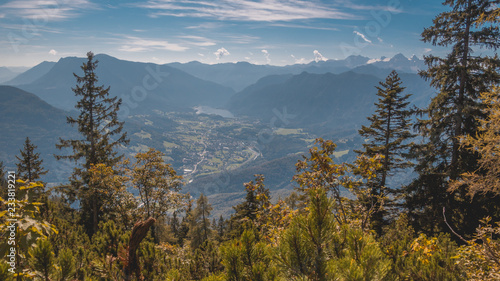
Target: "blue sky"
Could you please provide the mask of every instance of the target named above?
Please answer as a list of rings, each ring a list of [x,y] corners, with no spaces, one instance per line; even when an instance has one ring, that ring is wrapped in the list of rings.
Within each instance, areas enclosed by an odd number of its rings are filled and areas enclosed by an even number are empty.
[[[160,63],[198,61],[209,63],[245,61],[258,64],[283,65],[329,59],[342,59],[350,55],[362,55],[374,58],[402,53],[408,57],[414,54],[420,57],[426,53],[441,54],[444,50],[420,41],[420,34],[424,28],[432,25],[432,19],[439,13],[448,9],[435,0],[312,0],[308,1],[298,0],[152,0],[148,1],[88,0],[0,0],[0,66],[33,66],[43,61],[57,61],[60,57],[75,56],[83,57],[89,49],[96,53],[105,53],[121,59]]]

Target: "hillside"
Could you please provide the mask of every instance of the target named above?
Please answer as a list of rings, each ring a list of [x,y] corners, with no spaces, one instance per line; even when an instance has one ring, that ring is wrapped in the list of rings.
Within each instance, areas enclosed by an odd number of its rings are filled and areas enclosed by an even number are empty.
[[[379,79],[374,76],[349,72],[337,75],[329,73],[325,74],[312,74],[304,72],[299,75],[293,76],[283,81],[277,77],[274,84],[262,79],[257,84],[242,91],[233,96],[228,104],[228,109],[240,116],[247,116],[269,120],[275,115],[276,109],[283,114],[285,110],[290,116],[287,126],[304,127],[309,129],[313,126],[327,130],[339,130],[347,128],[355,128],[365,121],[366,113],[371,112],[375,98],[373,87],[378,83]],[[261,83],[266,84],[261,87],[257,85]]]
[[[42,159],[45,159],[45,164],[48,169],[52,169],[56,166],[58,171],[54,170],[53,177],[65,170],[61,167],[62,163],[56,163],[52,155],[57,152],[55,145],[59,137],[72,135],[72,130],[66,123],[66,112],[50,105],[33,94],[11,86],[0,86],[0,121],[0,147],[2,147],[0,154],[1,159],[7,167],[13,168],[16,162],[15,155],[19,155],[19,149],[21,149],[26,137],[30,138],[34,144],[38,146],[38,150],[41,154]]]

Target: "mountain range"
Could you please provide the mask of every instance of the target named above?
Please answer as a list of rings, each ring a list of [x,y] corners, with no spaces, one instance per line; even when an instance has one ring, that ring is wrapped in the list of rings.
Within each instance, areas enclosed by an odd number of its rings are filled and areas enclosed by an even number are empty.
[[[266,173],[272,191],[282,194],[291,188],[290,181],[295,169],[294,164],[301,154],[305,154],[315,138],[319,136],[344,142],[342,150],[348,159],[353,158],[352,151],[364,141],[357,136],[357,131],[374,109],[374,103],[377,99],[375,87],[394,69],[398,70],[406,93],[410,93],[412,105],[424,107],[435,92],[416,72],[423,67],[423,62],[415,57],[409,59],[401,55],[375,60],[360,56],[351,56],[344,60],[332,60],[285,66],[254,65],[245,62],[211,65],[195,62],[187,63],[157,64],[126,61],[101,54],[95,57],[99,61],[97,72],[99,83],[110,87],[110,94],[123,98],[121,118],[126,118],[125,127],[131,137],[131,144],[121,152],[130,157],[150,146],[166,153],[166,157],[175,163],[175,168],[182,170],[200,161],[197,155],[209,146],[213,146],[212,157],[219,157],[230,145],[234,150],[243,143],[253,155],[245,161],[241,152],[232,151],[236,160],[245,163],[225,171],[231,179],[216,189],[204,188],[221,172],[206,162],[200,166],[199,175],[194,175],[185,189],[196,195],[201,191],[209,193],[211,199],[224,205],[245,195],[241,191],[242,183],[251,179],[255,173]],[[0,146],[0,160],[12,167],[27,135],[39,148],[47,168],[58,175],[49,177],[49,181],[58,182],[65,181],[71,172],[71,166],[54,160],[52,154],[59,153],[54,146],[59,137],[77,136],[74,129],[66,125],[66,115],[75,115],[74,108],[77,99],[71,89],[77,83],[73,74],[82,75],[81,67],[86,58],[67,57],[55,62],[44,62],[14,77],[0,87]],[[206,106],[230,111],[237,118],[211,117],[207,119],[196,117],[195,106]],[[199,125],[202,119],[214,125],[221,120],[228,120],[231,139],[221,129],[207,124],[204,132]],[[272,134],[271,141],[260,147],[254,145],[266,134]],[[189,131],[184,137],[174,136],[170,132],[182,133],[185,126]],[[168,112],[178,112],[174,116]]]
[[[373,77],[383,80],[392,69],[398,70],[409,91],[415,93],[414,99],[425,98],[430,94],[430,87],[415,73],[424,68],[423,61],[414,56],[410,60],[401,54],[389,58],[372,59],[361,56],[351,56],[343,60],[314,61],[310,63],[284,66],[254,65],[246,62],[228,63],[210,65],[197,62],[183,63],[173,63],[161,65],[120,60],[101,53],[95,57],[99,62],[97,73],[100,83],[111,87],[111,95],[123,97],[125,108],[133,113],[147,112],[153,109],[162,110],[179,110],[201,105],[232,110],[239,114],[256,115],[265,118],[269,117],[269,107],[273,109],[277,102],[283,101],[284,97],[277,98],[281,94],[264,95],[260,92],[252,94],[256,89],[261,90],[269,83],[275,85],[281,82],[286,84],[291,75],[299,75],[288,82],[295,83],[290,90],[294,91],[292,103],[300,100],[303,105],[319,103],[318,95],[329,95],[317,92],[335,88],[336,96],[342,96],[349,86],[349,79],[359,80],[360,85],[352,85],[363,94],[369,94],[377,84]],[[75,86],[75,78],[72,74],[82,75],[80,67],[84,62],[85,58],[67,57],[56,62],[43,62],[3,84],[11,85],[35,94],[53,106],[66,110],[72,110],[76,101],[74,94],[71,89]],[[315,99],[309,99],[305,104],[298,96],[306,99],[315,95]],[[306,78],[304,73],[324,75],[323,77],[311,75]],[[342,75],[341,81],[330,74]],[[285,85],[279,91],[288,91]],[[267,106],[262,107],[261,102],[267,102]],[[320,105],[326,107],[333,104],[328,103]],[[311,120],[305,116],[304,123]],[[261,115],[263,110],[268,114]],[[359,74],[368,75],[363,78]],[[257,107],[257,111],[249,109]],[[334,81],[327,82],[331,77]]]
[[[424,61],[414,56],[409,59],[400,53],[391,58],[372,59],[362,56],[350,56],[345,59],[341,60],[313,61],[306,64],[297,64],[284,66],[258,65],[254,65],[247,62],[230,63],[212,64],[205,64],[195,61],[187,63],[172,63],[167,65],[177,68],[193,75],[199,78],[217,83],[232,88],[236,91],[240,91],[249,86],[257,82],[259,79],[269,75],[290,74],[298,74],[305,72],[320,74],[329,73],[339,74],[364,65],[371,65],[381,69],[394,69],[400,72],[411,73],[416,73],[420,70],[425,69]]]
[[[150,63],[144,63],[125,61],[101,54],[94,57],[99,62],[96,72],[99,82],[111,88],[110,95],[123,98],[125,107],[134,112],[143,112],[154,109],[171,110],[192,107],[198,105],[204,105],[215,106],[225,103],[234,92],[233,90],[209,81],[202,80],[175,68],[165,65],[157,65]],[[76,82],[73,72],[81,77],[84,73],[79,67],[87,60],[84,58],[68,57],[61,59],[39,78],[33,81],[23,80],[24,77],[13,79],[11,83],[21,89],[35,94],[50,104],[65,110],[72,110],[77,100],[72,90]],[[27,84],[19,84],[19,81],[27,81]],[[32,69],[34,73],[39,74],[43,71],[36,71]]]

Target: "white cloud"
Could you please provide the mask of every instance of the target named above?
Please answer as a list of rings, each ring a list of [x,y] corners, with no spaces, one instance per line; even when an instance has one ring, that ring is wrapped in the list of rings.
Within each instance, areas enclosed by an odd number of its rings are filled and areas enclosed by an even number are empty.
[[[353,31],[353,33],[359,36],[366,42],[372,44],[372,41],[368,39],[365,35],[357,31]]]
[[[380,43],[383,43],[384,42],[382,38],[378,37],[377,38]]]
[[[125,42],[119,49],[120,51],[131,52],[142,52],[156,50],[179,51],[184,51],[188,49],[188,47],[182,46],[178,44],[172,43],[167,42],[169,41],[154,39],[149,39],[130,36],[126,36]]]
[[[57,51],[53,49],[52,48],[49,52],[49,54],[54,56],[57,55]]]
[[[293,54],[291,56],[294,60],[296,65],[297,64],[305,64],[310,62],[310,60],[307,60],[304,58],[297,59]]]
[[[205,57],[205,55],[201,53],[199,53],[197,54],[201,57]]]
[[[264,49],[260,51],[264,54],[264,55],[266,59],[267,64],[269,64],[271,61],[269,53],[267,50]]]
[[[198,25],[196,25],[185,27],[187,29],[194,29],[198,30],[203,29],[214,29],[219,28],[224,26],[223,24],[217,23],[202,23]]]
[[[424,51],[424,53],[427,53],[432,51],[432,49],[430,48],[425,48]]]
[[[245,21],[260,21],[264,22],[285,21],[312,19],[355,19],[357,17],[321,3],[318,1],[292,0],[260,0],[256,1],[248,0],[220,0],[216,2],[185,0],[150,0],[146,3],[137,5],[140,7],[153,10],[155,11],[150,14],[152,17],[165,16],[190,17],[205,18],[214,18],[220,20]]]
[[[203,47],[213,46],[217,44],[216,43],[204,37],[198,36],[191,36],[185,35],[187,36],[179,36],[179,38],[188,39],[187,43],[193,45]]]
[[[222,47],[220,48],[215,52],[214,53],[215,57],[216,55],[217,60],[221,59],[223,56],[227,56],[231,54],[226,49]]]
[[[313,52],[315,59],[313,59],[317,62],[322,61],[327,61],[328,59],[321,54],[318,50],[314,50]]]
[[[83,11],[90,9],[97,9],[97,5],[87,0],[74,0],[70,1],[48,0],[14,0],[1,5],[0,6],[0,10],[5,11],[10,16],[26,18],[31,19],[40,25],[44,25],[46,21],[52,21],[63,20],[75,17]]]

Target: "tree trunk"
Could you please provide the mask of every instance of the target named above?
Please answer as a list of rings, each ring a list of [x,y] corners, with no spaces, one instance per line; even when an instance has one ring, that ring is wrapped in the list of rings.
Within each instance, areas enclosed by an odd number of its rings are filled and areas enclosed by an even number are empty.
[[[129,241],[127,262],[124,270],[125,274],[126,280],[132,280],[132,275],[135,275],[136,280],[144,280],[140,270],[140,265],[137,257],[136,252],[141,242],[146,236],[149,229],[154,223],[156,220],[151,217],[144,221],[140,221],[136,222],[132,230],[130,241]]]
[[[458,167],[460,143],[460,138],[463,133],[462,129],[463,123],[463,113],[466,81],[467,69],[468,64],[469,44],[470,31],[471,25],[471,20],[469,16],[466,20],[466,24],[464,37],[463,52],[461,60],[461,67],[462,67],[460,75],[459,90],[458,96],[456,104],[457,108],[454,135],[452,139],[452,154],[450,166],[451,166],[450,177],[451,180],[456,180],[460,173]],[[467,9],[470,9],[471,5],[471,0],[468,1]]]

